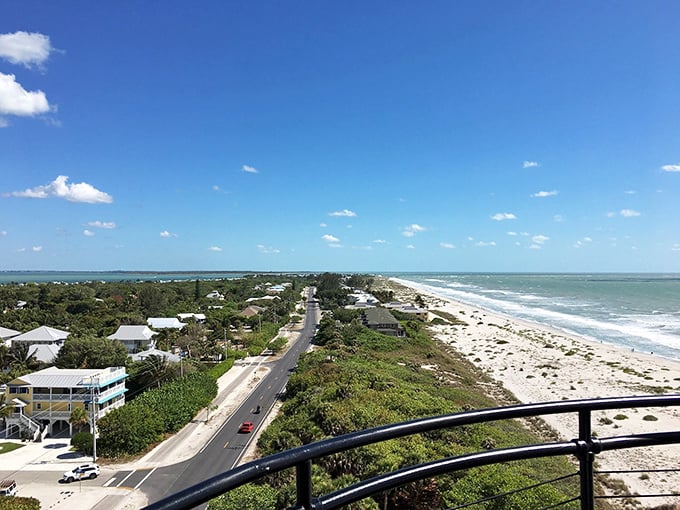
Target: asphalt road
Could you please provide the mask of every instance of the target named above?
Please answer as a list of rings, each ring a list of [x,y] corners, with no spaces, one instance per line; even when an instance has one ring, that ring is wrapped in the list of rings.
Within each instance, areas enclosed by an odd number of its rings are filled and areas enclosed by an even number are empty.
[[[283,391],[291,372],[297,364],[300,354],[306,350],[314,334],[318,319],[318,304],[308,298],[304,327],[297,340],[280,359],[270,362],[270,370],[250,395],[241,404],[225,422],[208,443],[190,460],[173,465],[142,472],[120,472],[115,475],[116,480],[124,480],[124,486],[141,490],[147,497],[150,504],[161,499],[230,469],[238,464],[254,434]],[[246,421],[254,422],[255,428],[252,434],[238,433],[239,425]],[[262,407],[259,415],[254,412],[258,405]]]

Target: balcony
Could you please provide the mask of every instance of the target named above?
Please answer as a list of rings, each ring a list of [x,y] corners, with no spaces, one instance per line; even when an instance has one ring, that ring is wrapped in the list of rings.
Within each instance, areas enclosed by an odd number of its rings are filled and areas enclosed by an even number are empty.
[[[578,478],[578,490],[558,505],[551,506],[575,505],[582,510],[594,510],[596,500],[618,498],[677,497],[680,502],[680,494],[596,495],[594,487],[596,477],[607,473],[595,471],[596,455],[607,451],[674,444],[680,444],[680,422],[676,430],[601,438],[594,437],[591,431],[593,412],[604,410],[680,406],[680,395],[656,396],[611,398],[530,404],[488,409],[427,418],[360,431],[313,443],[244,464],[145,507],[148,510],[176,510],[193,508],[235,488],[285,470],[294,469],[296,481],[296,504],[292,508],[296,510],[329,510],[339,508],[411,483],[470,468],[543,457],[568,456],[577,460],[578,470],[568,476],[542,481],[525,490],[544,484],[555,484],[568,477]],[[341,452],[385,441],[449,428],[503,420],[528,418],[567,413],[574,414],[578,417],[578,430],[572,440],[488,450],[434,461],[430,463],[410,466],[359,482],[328,494],[315,494],[312,482],[312,465],[314,461]],[[507,493],[491,496],[482,501],[473,501],[455,508],[466,508],[507,496]],[[678,472],[677,467],[650,466],[648,472]]]
[[[34,391],[32,399],[34,401],[83,401],[90,400],[92,394],[88,393],[59,394],[53,393],[35,393]]]

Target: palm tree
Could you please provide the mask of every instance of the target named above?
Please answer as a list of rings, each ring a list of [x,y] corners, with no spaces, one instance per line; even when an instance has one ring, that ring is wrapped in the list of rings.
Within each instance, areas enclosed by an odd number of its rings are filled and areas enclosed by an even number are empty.
[[[89,423],[89,419],[87,411],[82,407],[74,407],[71,412],[69,418],[69,422],[79,433]]]
[[[6,394],[3,392],[0,396],[0,418],[3,424],[3,428],[5,431],[7,426],[6,422],[6,418],[10,417],[14,413],[15,409],[14,405],[6,402]]]
[[[151,383],[155,383],[158,388],[163,383],[175,377],[175,371],[172,363],[168,361],[167,357],[158,355],[149,355],[143,362],[140,372],[144,374],[144,379]]]
[[[11,364],[13,368],[24,373],[37,369],[40,364],[36,358],[35,353],[29,354],[30,349],[30,345],[25,342],[17,342],[10,348]]]

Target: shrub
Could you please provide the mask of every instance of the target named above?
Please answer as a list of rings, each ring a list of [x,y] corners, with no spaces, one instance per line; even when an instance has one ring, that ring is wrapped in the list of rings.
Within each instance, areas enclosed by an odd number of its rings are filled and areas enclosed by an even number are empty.
[[[143,451],[151,444],[161,439],[163,431],[163,421],[157,413],[146,406],[139,404],[135,401],[122,407],[115,409],[100,420],[98,424],[100,454],[109,457],[116,457],[133,454]]]
[[[0,497],[0,510],[40,510],[41,507],[40,502],[38,499],[31,497]]]
[[[71,446],[73,447],[78,451],[84,452],[85,454],[90,455],[93,453],[93,438],[91,432],[78,432],[72,436],[71,441]]]

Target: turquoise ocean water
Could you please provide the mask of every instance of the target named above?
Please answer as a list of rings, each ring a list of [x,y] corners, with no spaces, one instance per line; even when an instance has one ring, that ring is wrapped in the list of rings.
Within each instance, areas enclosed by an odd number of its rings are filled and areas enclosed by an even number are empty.
[[[680,360],[680,274],[475,274],[429,273],[393,273],[383,275],[407,281],[424,290],[512,317],[520,318],[566,331],[597,341]]]

